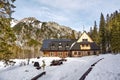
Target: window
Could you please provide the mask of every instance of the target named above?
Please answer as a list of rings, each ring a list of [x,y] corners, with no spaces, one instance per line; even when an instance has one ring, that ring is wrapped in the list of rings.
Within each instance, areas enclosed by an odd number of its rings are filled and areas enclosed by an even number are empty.
[[[88,47],[88,44],[85,45]]]
[[[74,55],[77,55],[77,52],[75,50]]]
[[[96,55],[96,52],[94,50],[94,55]]]
[[[52,43],[51,48],[55,48],[55,45],[53,44]]]
[[[62,48],[61,44],[60,46],[59,44],[59,48]]]
[[[82,39],[83,42],[87,42],[89,40],[87,39]]]
[[[66,44],[66,48],[69,48],[69,46],[70,45]]]
[[[62,56],[62,52],[58,52],[58,55],[61,56]]]
[[[88,55],[90,55],[90,52],[88,52]]]
[[[82,47],[84,47],[84,44],[82,44]]]
[[[66,52],[66,56],[68,56],[68,52]]]
[[[61,45],[61,43],[58,44]]]
[[[81,55],[81,52],[78,52],[79,55]]]
[[[62,48],[62,43],[59,43],[59,46],[57,47]]]
[[[50,52],[50,56],[54,56],[54,52]]]

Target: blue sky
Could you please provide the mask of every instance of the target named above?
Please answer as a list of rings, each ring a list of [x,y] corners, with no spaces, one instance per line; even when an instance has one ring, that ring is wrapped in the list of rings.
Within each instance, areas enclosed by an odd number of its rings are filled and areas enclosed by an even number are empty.
[[[43,22],[44,21],[53,21],[59,23],[61,25],[69,26],[70,27],[78,31],[82,31],[84,25],[85,30],[88,31],[89,31],[90,27],[94,25],[94,21],[96,20],[97,22],[97,26],[99,26],[99,23],[101,11],[103,13],[106,18],[106,16],[107,13],[112,13],[116,10],[119,10],[120,8],[120,0],[16,0],[16,2],[14,3],[16,6],[15,12],[14,12],[12,16],[16,19],[19,20],[28,17],[34,17]]]

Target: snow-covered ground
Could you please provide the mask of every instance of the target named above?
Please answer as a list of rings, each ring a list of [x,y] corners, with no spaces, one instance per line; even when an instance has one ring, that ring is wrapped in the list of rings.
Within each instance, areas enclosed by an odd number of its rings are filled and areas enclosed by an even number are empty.
[[[92,70],[88,75],[85,80],[120,80],[120,54],[115,55],[109,54],[105,54],[107,55],[91,56],[82,57],[72,58],[67,58],[67,61],[62,64],[63,65],[57,66],[49,66],[51,61],[55,59],[55,60],[61,58],[53,57],[42,57],[39,59],[31,59],[30,61],[30,65],[22,66],[20,66],[20,63],[23,62],[27,63],[27,59],[21,60],[15,59],[13,60],[17,63],[13,66],[5,67],[4,66],[2,61],[0,61],[0,80],[30,80],[35,76],[39,74],[44,71],[42,69],[38,70],[34,67],[32,61],[37,61],[41,64],[40,65],[42,64],[42,60],[45,60],[46,64],[46,70],[45,68],[46,74],[47,75],[44,75],[40,78],[37,80],[79,80],[82,75],[86,72],[91,65],[92,64],[102,58],[105,58],[99,62],[94,66]]]
[[[90,73],[90,75],[89,73],[85,80],[120,80],[120,54],[114,55],[108,54],[110,55],[101,55],[105,58],[104,59],[97,63],[93,69]]]

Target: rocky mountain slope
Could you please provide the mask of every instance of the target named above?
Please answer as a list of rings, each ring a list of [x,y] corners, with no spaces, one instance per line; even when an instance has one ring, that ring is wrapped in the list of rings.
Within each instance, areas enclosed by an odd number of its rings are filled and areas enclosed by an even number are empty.
[[[31,43],[28,41],[32,41],[31,40],[36,42],[37,43],[43,44],[42,43],[42,41],[45,39],[57,39],[55,38],[60,39],[72,39],[72,38],[74,35],[77,39],[80,34],[74,30],[71,29],[71,28],[64,26],[57,24],[59,23],[53,22],[42,22],[33,17],[28,17],[30,18],[25,18],[19,21],[16,21],[18,22],[14,25],[13,29],[17,38],[17,41],[16,41],[18,45],[22,46],[26,44],[24,43]]]

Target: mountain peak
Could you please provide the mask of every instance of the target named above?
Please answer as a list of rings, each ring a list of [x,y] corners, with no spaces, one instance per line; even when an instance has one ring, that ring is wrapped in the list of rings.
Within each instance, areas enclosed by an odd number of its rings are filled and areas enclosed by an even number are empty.
[[[31,25],[32,26],[37,28],[41,28],[42,22],[38,20],[34,17],[27,17],[29,18],[25,18],[19,21],[19,23],[24,23],[29,26]]]
[[[19,45],[23,45],[29,43],[30,40],[31,40],[31,39],[36,41],[40,43],[43,43],[41,42],[45,39],[69,39],[73,38],[71,37],[73,33],[73,29],[70,28],[65,26],[59,25],[58,23],[54,22],[41,22],[35,18],[33,17],[27,17],[29,18],[25,18],[19,21],[13,28],[14,31],[17,37],[17,44]],[[75,31],[74,30],[74,34],[76,38],[79,36],[79,33]],[[30,43],[34,43],[32,42],[30,42]]]
[[[29,18],[25,18],[19,21],[21,22],[28,23],[32,23],[36,21],[37,21],[41,22],[34,17],[27,17]]]

